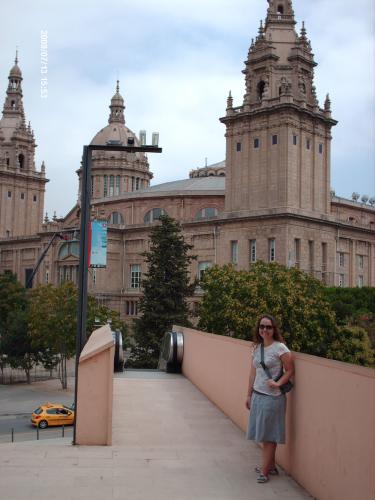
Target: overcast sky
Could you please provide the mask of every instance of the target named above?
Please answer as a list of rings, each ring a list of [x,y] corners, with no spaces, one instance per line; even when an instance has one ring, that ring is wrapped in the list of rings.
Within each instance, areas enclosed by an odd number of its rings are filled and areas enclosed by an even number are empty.
[[[153,184],[187,178],[190,170],[204,165],[206,156],[209,164],[223,160],[225,156],[224,126],[217,121],[225,112],[228,90],[232,90],[235,106],[241,105],[244,92],[243,64],[252,38],[256,36],[260,19],[265,19],[267,0],[90,0],[53,2],[46,0],[14,0],[0,4],[2,27],[0,34],[0,91],[4,102],[8,74],[13,63],[16,45],[19,49],[19,64],[23,73],[23,89],[26,118],[31,121],[38,146],[36,154],[37,170],[44,159],[48,178],[45,207],[50,216],[56,211],[58,216],[64,216],[76,201],[78,186],[76,173],[82,154],[82,146],[89,143],[98,130],[107,125],[110,99],[114,93],[117,77],[126,106],[125,115],[127,126],[137,133],[146,128],[150,141],[153,130],[160,133],[161,155],[150,155],[150,168],[154,174]],[[326,93],[330,93],[334,118],[340,122],[333,130],[332,159],[332,187],[338,195],[350,198],[353,190],[375,196],[374,15],[374,0],[293,0],[298,32],[304,19],[318,66],[314,72],[319,102],[322,107]],[[41,99],[40,35],[42,30],[48,31],[48,98]]]

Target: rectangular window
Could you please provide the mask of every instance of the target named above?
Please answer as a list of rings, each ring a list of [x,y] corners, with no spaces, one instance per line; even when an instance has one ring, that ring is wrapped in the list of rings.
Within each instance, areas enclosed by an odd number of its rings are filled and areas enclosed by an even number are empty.
[[[136,178],[136,184],[135,189],[138,190],[140,189],[140,178]]]
[[[254,141],[254,147],[255,149],[259,148],[260,142],[259,138],[255,138]]]
[[[310,240],[309,243],[309,270],[312,271],[314,270],[314,241]]]
[[[359,288],[363,287],[364,284],[363,275],[359,275],[358,278],[357,283],[358,287],[361,287]]]
[[[276,247],[275,240],[276,239],[272,238],[268,240],[269,246],[269,262],[274,262],[276,259]]]
[[[115,190],[115,194],[118,195],[120,194],[120,176],[116,176],[116,183]]]
[[[236,147],[236,151],[239,152],[241,151],[241,142],[237,142]]]
[[[114,195],[114,177],[115,176],[111,175],[109,181],[110,179],[109,186],[109,195],[110,197]]]
[[[296,268],[300,268],[300,259],[301,257],[300,253],[301,241],[300,239],[295,239],[294,242],[294,250],[295,262],[295,266]]]
[[[141,266],[138,264],[134,264],[130,266],[130,287],[134,289],[140,288],[141,276]]]
[[[297,145],[297,135],[293,135],[293,145]]]
[[[256,244],[256,239],[251,239],[253,240],[249,240],[249,251],[250,263],[255,263],[257,259]]]
[[[33,197],[33,201],[36,202],[37,201],[37,197],[35,194]]]
[[[49,270],[46,270],[45,273],[45,283],[48,284],[49,284]]]
[[[323,145],[321,142],[319,145],[319,153],[322,154],[323,152]]]
[[[8,198],[11,198],[12,194],[12,192],[10,191],[8,191]]]
[[[30,283],[29,281],[33,272],[33,269],[29,268],[25,269],[25,287],[28,288],[32,288],[33,284],[33,280],[32,279]]]
[[[59,282],[61,285],[64,281],[64,268],[61,266],[59,269]]]
[[[338,255],[338,263],[339,267],[344,267],[345,263],[345,254],[343,252],[339,252]]]
[[[104,197],[107,197],[108,195],[108,177],[106,174],[104,177]]]
[[[310,139],[307,139],[306,142],[306,149],[310,150]]]
[[[125,304],[126,311],[126,315],[131,316],[136,316],[138,313],[138,301],[128,300],[127,300]]]
[[[135,178],[133,177],[131,177],[131,191],[134,191],[135,189]]]
[[[212,262],[208,261],[203,261],[205,262],[199,262],[198,265],[198,277],[199,281],[201,281],[206,270],[210,268],[212,266]]]
[[[345,275],[343,274],[339,274],[338,285],[340,287],[344,287],[345,285]]]
[[[231,241],[231,261],[233,264],[237,264],[238,262],[238,242],[236,239],[235,241]]]
[[[25,195],[24,197],[24,193],[20,193],[22,194],[20,195],[21,199],[24,199]]]
[[[272,145],[277,145],[278,143],[278,136],[276,135],[272,135]]]
[[[358,265],[360,269],[363,269],[364,265],[364,256],[362,255],[358,255]]]

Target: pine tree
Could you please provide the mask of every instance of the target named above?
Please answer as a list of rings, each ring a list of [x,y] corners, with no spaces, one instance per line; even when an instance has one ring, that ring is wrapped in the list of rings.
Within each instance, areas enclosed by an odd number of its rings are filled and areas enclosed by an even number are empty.
[[[141,283],[144,294],[140,302],[140,309],[142,316],[135,322],[134,331],[135,343],[127,366],[143,368],[155,368],[158,362],[161,342],[165,332],[171,329],[172,324],[189,325],[188,314],[187,298],[193,294],[196,285],[195,281],[190,284],[189,271],[189,263],[197,257],[188,254],[193,247],[185,242],[181,232],[181,227],[178,222],[166,215],[161,215],[160,220],[161,224],[152,228],[150,238],[150,250],[143,254],[148,265],[148,271]]]

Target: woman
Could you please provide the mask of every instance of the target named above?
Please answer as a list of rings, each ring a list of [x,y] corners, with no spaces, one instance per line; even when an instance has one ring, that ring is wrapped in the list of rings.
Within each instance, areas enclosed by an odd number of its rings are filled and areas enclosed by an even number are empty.
[[[272,315],[264,314],[259,319],[256,326],[254,338],[254,345],[246,406],[250,411],[247,438],[263,443],[262,454],[262,466],[254,468],[258,475],[257,482],[262,483],[269,481],[269,475],[277,475],[278,471],[275,464],[275,451],[278,443],[285,444],[285,421],[286,397],[280,390],[280,386],[286,383],[294,374],[294,365],[291,353],[285,344],[275,320]],[[261,345],[264,349],[264,362],[272,378],[269,378],[261,364]],[[278,380],[282,367],[284,372]]]

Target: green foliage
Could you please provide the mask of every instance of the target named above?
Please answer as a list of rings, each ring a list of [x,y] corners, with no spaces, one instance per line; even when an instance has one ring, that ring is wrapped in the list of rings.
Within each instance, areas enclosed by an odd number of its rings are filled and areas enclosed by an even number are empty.
[[[370,367],[374,365],[375,359],[373,350],[367,332],[363,328],[356,326],[340,326],[336,331],[328,350],[327,357],[341,361],[357,364]]]
[[[278,320],[281,327],[286,341],[292,350],[305,352],[317,355],[324,355],[327,351],[327,339],[331,330],[335,328],[335,321],[334,314],[324,296],[323,286],[319,281],[295,268],[289,269],[277,263],[267,264],[259,261],[248,271],[236,271],[229,264],[221,268],[216,266],[206,271],[203,278],[202,285],[204,296],[199,309],[199,327],[214,333],[229,335],[248,340],[252,338],[252,332],[259,316],[267,312],[273,314]]]
[[[144,253],[149,270],[142,281],[144,294],[140,302],[141,317],[135,321],[134,334],[135,343],[127,366],[147,368],[156,368],[158,361],[161,341],[164,333],[170,329],[173,324],[189,325],[186,298],[193,294],[196,284],[190,283],[189,274],[189,265],[194,256],[189,255],[192,246],[185,243],[181,231],[180,223],[165,215],[160,217],[161,224],[151,228],[150,245],[150,250]]]
[[[375,316],[375,288],[371,287],[353,288],[344,288],[339,287],[335,288],[327,288],[325,292],[327,299],[335,311],[338,324],[343,325],[355,321],[369,313]]]

